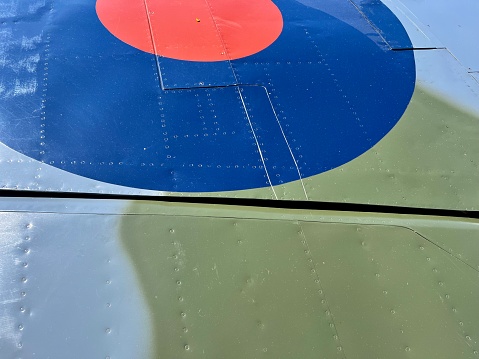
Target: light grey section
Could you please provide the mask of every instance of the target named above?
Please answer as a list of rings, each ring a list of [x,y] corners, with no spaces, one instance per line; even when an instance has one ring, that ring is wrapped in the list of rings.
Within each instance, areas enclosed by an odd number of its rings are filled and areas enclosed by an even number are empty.
[[[22,239],[18,231],[22,223],[21,219],[17,216],[8,216],[8,218],[1,216],[0,221],[1,226],[0,231],[0,352],[3,358],[12,358],[16,357],[22,345],[22,325],[20,317],[22,308],[22,280],[23,276],[22,269],[22,262],[20,258],[22,255]]]
[[[455,58],[445,49],[437,49],[435,50],[427,50],[415,51],[416,64],[417,70],[417,80],[418,84],[427,88],[431,91],[439,95],[445,100],[458,106],[464,110],[479,116],[479,84]]]
[[[477,39],[479,32],[479,1],[475,0],[456,0],[454,1],[446,0],[384,0],[382,1],[388,5],[393,2],[397,8],[405,7],[411,13],[415,15],[412,20],[419,19],[418,27],[424,30],[427,28],[461,63],[471,71],[479,71],[479,48]]]
[[[134,276],[133,270],[123,253],[117,236],[118,216],[85,214],[0,212],[0,352],[2,358],[147,358],[150,326],[145,305]]]

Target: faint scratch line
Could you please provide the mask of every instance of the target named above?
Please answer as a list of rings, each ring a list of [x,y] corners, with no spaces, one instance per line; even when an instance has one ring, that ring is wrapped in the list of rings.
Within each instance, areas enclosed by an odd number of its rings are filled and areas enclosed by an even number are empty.
[[[452,262],[451,255],[454,259],[458,260],[470,268],[477,272],[479,272],[479,270],[477,269],[473,266],[465,261],[461,258],[458,257],[449,251],[438,244],[429,239],[417,231],[411,228],[404,226],[396,226],[398,227],[407,229],[411,231],[417,235],[441,250],[449,255],[448,257]],[[457,268],[457,265],[453,262],[456,266]]]

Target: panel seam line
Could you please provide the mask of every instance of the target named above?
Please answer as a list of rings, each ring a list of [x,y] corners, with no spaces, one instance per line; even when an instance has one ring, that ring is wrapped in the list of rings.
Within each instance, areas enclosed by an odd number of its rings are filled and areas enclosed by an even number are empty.
[[[282,126],[280,122],[277,114],[270,97],[267,88],[264,86],[262,86],[265,92],[276,120],[282,134],[285,142],[287,146],[296,168],[303,191],[305,195],[306,200],[309,201],[309,199],[304,183],[298,164],[288,140],[285,134]]]
[[[156,46],[154,38],[154,33],[152,28],[151,21],[147,0],[143,0],[143,3],[145,8],[148,26],[149,31],[153,50],[154,52],[156,66],[159,78],[160,87],[163,91],[164,90],[162,77],[161,70],[158,59],[159,56]]]
[[[279,200],[275,190],[268,172],[264,157],[256,134],[253,127],[242,93],[241,88],[238,83],[239,83],[237,76],[235,72],[231,63],[231,58],[227,49],[226,44],[224,40],[219,27],[217,23],[213,14],[212,9],[208,1],[209,0],[205,0],[211,18],[214,24],[222,45],[224,51],[227,58],[228,63],[232,73],[235,80],[235,86],[238,90],[238,93],[245,113],[250,127],[262,162],[266,175],[269,184],[276,200]]]
[[[321,283],[315,261],[314,261],[304,230],[302,226],[302,222],[298,221],[297,223],[300,229],[300,236],[303,238],[306,249],[308,252],[311,259],[313,260],[311,266],[312,270],[314,270],[314,275],[317,286],[320,288],[322,296],[326,302],[326,306],[332,323],[334,327],[334,332],[336,333],[338,342],[341,352],[343,358],[346,359],[346,355],[344,351],[344,347],[341,345],[341,341],[339,335],[336,324],[334,320],[334,317],[332,312],[323,287]]]
[[[275,190],[270,178],[262,152],[260,145],[255,132],[248,112],[246,106],[243,96],[241,92],[241,88],[237,86],[238,90],[238,92],[241,101],[250,127],[255,141],[257,146],[260,157],[270,186],[276,200],[278,200],[278,197]]]

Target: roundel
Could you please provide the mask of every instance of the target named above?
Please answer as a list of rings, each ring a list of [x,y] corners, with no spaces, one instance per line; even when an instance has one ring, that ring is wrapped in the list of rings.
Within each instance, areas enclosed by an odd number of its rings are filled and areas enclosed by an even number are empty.
[[[393,33],[380,34],[348,0],[87,0],[79,3],[59,2],[50,16],[47,31],[42,23],[18,23],[15,32],[22,41],[21,54],[26,56],[11,73],[4,72],[3,83],[13,85],[15,90],[2,92],[1,141],[12,148],[38,160],[69,172],[100,181],[136,188],[184,192],[206,192],[239,190],[279,185],[328,171],[358,157],[386,136],[402,116],[411,98],[415,84],[415,64],[413,51],[392,51],[383,38],[409,39],[402,25],[392,12],[380,2],[374,2],[374,14],[380,17],[377,27]],[[36,58],[45,65],[34,72],[30,64]],[[35,25],[39,35],[32,38]]]

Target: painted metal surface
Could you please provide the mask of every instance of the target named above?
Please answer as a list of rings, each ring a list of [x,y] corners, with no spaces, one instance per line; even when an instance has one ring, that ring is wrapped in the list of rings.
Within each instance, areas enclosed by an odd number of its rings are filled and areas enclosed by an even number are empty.
[[[415,69],[413,52],[392,52],[376,31],[349,1],[312,7],[293,1],[277,2],[275,6],[281,11],[283,24],[280,36],[269,47],[244,58],[234,55],[237,45],[228,41],[228,26],[219,24],[217,35],[225,39],[225,48],[230,60],[201,64],[153,56],[131,47],[111,35],[99,20],[93,1],[84,0],[74,3],[49,3],[29,14],[35,21],[4,24],[8,42],[4,55],[12,59],[26,54],[35,59],[30,72],[6,72],[4,81],[22,87],[12,93],[5,89],[2,141],[10,147],[46,164],[96,180],[138,188],[180,192],[218,191],[270,187],[305,178],[331,169],[358,156],[379,141],[397,122],[408,104],[415,83]],[[244,86],[262,86],[277,120],[261,125],[268,132],[281,131],[286,151],[268,152],[275,144],[275,139],[266,136],[259,142],[246,104],[240,90]],[[388,23],[396,23],[393,34],[405,39],[407,35],[401,24],[385,6],[379,4]],[[148,33],[149,17],[146,13],[142,21],[145,36],[155,41],[154,26]],[[27,50],[16,40],[28,36],[39,40]],[[194,74],[213,73],[215,78],[205,79]],[[291,156],[295,164],[295,175],[289,175]],[[21,17],[24,10],[19,2],[15,19]],[[285,168],[277,178],[268,172]],[[200,86],[213,88],[189,90],[188,86]],[[20,120],[22,137],[15,131]],[[229,89],[216,86],[236,85]],[[163,90],[184,87],[176,91]]]
[[[392,3],[403,8],[408,9],[406,11],[414,16],[412,21],[419,22],[419,26],[423,29],[432,33],[440,40],[441,44],[449,50],[459,61],[464,66],[470,71],[479,71],[479,49],[473,45],[476,41],[476,35],[479,31],[479,25],[475,16],[479,11],[479,3],[462,0],[453,3],[449,1],[435,1],[433,6],[427,1],[395,0],[389,0],[386,4]]]
[[[2,254],[0,263],[2,316],[0,351],[5,358],[30,357],[81,357],[140,358],[174,357],[289,358],[293,357],[318,358],[384,357],[393,358],[475,358],[479,349],[479,311],[476,304],[479,299],[479,280],[478,221],[428,217],[249,208],[244,207],[93,200],[38,200],[32,207],[30,199],[1,200]]]
[[[116,37],[132,46],[146,52],[168,58],[193,61],[218,61],[231,60],[246,57],[261,51],[273,43],[279,36],[283,27],[282,13],[272,1],[264,0],[253,3],[247,0],[240,0],[235,2],[218,0],[194,0],[187,3],[179,1],[171,2],[150,0],[142,1],[132,1],[122,0],[113,2],[105,0],[96,0],[96,11],[103,25]]]
[[[0,215],[0,357],[5,359],[16,358],[58,358],[66,356],[78,358],[108,357],[145,358],[149,355],[147,338],[150,327],[150,320],[144,306],[145,300],[139,290],[133,290],[136,281],[131,266],[115,236],[115,229],[118,225],[118,217],[95,212],[85,213],[68,213],[60,208],[76,206],[74,201],[66,201],[53,207],[53,213],[40,213],[47,209],[39,205],[35,211],[32,198],[24,202],[29,210],[25,212],[19,210],[22,200],[14,201],[15,207],[3,206]],[[111,202],[101,205],[102,209],[118,211],[120,207]]]
[[[432,6],[430,2],[301,0],[264,0],[259,13],[244,11],[252,3],[245,0],[240,12],[228,1],[191,2],[191,6],[164,17],[167,8],[181,6],[182,2],[129,1],[115,7],[105,0],[50,1],[0,0],[0,185],[1,189],[93,193],[188,196],[366,203],[422,208],[477,210],[479,205],[479,83],[470,61],[475,54],[443,34],[460,22],[469,36],[477,25],[468,17],[438,29],[439,20],[422,11]],[[156,358],[160,357],[297,358],[475,358],[479,356],[479,220],[421,216],[112,200],[10,198],[0,197],[0,358]],[[267,22],[272,30],[247,41],[238,41],[240,24],[257,33]],[[178,37],[168,45],[161,26],[176,28]],[[116,11],[124,9],[135,8],[114,22]],[[186,44],[177,39],[187,32]]]
[[[48,3],[31,6],[26,2],[16,1],[4,5],[2,93],[1,137],[8,147],[1,145],[2,188],[126,194],[242,197],[382,204],[434,208],[477,209],[478,191],[472,184],[478,179],[475,120],[479,117],[479,87],[464,67],[444,50],[394,51],[389,48],[403,49],[418,46],[415,33],[409,26],[411,15],[403,4],[386,2],[394,14],[378,2],[287,1],[275,3],[282,14],[283,27],[279,38],[268,47],[251,56],[224,61],[194,62],[151,55],[126,44],[114,37],[98,18],[94,1],[83,0],[73,3]],[[470,162],[458,161],[447,169],[435,158],[451,158],[451,150],[459,143]],[[439,107],[448,109],[446,113],[439,111],[450,136],[442,136],[443,128],[435,125]],[[415,156],[402,156],[414,136]],[[219,37],[229,28],[224,23],[217,28]],[[148,30],[148,15],[137,20]],[[441,177],[446,177],[452,191],[442,186]],[[414,81],[416,85],[410,102],[408,94]],[[420,26],[427,39],[434,38]],[[235,49],[225,45],[226,55]],[[395,180],[406,175],[410,181]],[[428,47],[443,47],[438,42]],[[430,196],[436,192],[443,192],[441,196]],[[459,127],[456,118],[462,118]]]

